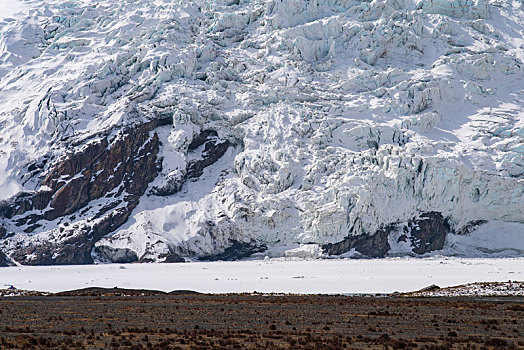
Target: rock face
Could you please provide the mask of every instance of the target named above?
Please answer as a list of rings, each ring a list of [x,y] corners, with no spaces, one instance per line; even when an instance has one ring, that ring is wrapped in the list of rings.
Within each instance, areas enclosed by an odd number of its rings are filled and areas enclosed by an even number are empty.
[[[27,13],[0,20],[0,228],[0,250],[21,264],[61,264],[103,262],[177,262],[186,259],[235,259],[263,251],[268,256],[364,255],[369,257],[440,254],[472,256],[520,256],[524,250],[524,107],[522,38],[524,7],[521,2],[433,0],[336,1],[214,0],[167,1],[155,7],[145,0],[119,2],[100,0],[95,3],[33,0]]]
[[[232,144],[227,140],[223,140],[219,138],[217,132],[213,130],[204,130],[197,134],[196,134],[187,148],[189,152],[195,152],[201,148],[202,148],[199,153],[199,157],[188,162],[183,176],[168,178],[165,184],[161,186],[152,187],[151,194],[158,196],[169,196],[178,192],[187,180],[199,178],[202,175],[205,168],[217,162],[225,153]]]
[[[323,247],[324,251],[329,255],[341,255],[354,249],[356,251],[365,256],[376,258],[381,257],[385,257],[390,249],[388,238],[389,228],[378,230],[374,235],[363,235],[345,238],[344,240],[333,244],[329,243]]]
[[[105,235],[113,231],[125,222],[152,180],[157,176],[160,166],[157,159],[159,144],[158,134],[150,133],[157,127],[170,123],[171,119],[159,119],[125,129],[112,140],[106,137],[88,144],[84,149],[67,155],[59,160],[42,182],[45,191],[39,191],[32,195],[24,194],[2,205],[2,214],[26,232],[31,232],[40,226],[39,221],[52,221],[62,217],[58,224],[59,239],[55,242],[44,242],[26,247],[22,247],[12,250],[13,258],[20,263],[32,265],[67,264],[87,264],[92,263],[91,251],[93,244]],[[67,219],[74,220],[78,217],[87,217],[81,225],[70,226]],[[92,201],[104,199],[103,205],[93,206]],[[124,259],[118,254],[118,260]]]
[[[4,253],[0,251],[0,267],[5,267],[13,265]]]
[[[88,144],[81,150],[65,156],[57,161],[42,182],[42,187],[46,189],[33,194],[24,193],[5,203],[0,208],[0,213],[25,232],[30,233],[41,226],[40,221],[53,221],[58,219],[60,238],[55,242],[44,242],[16,248],[11,251],[12,257],[18,262],[29,265],[45,265],[88,264],[93,262],[92,251],[97,258],[104,262],[125,263],[154,261],[144,257],[138,257],[136,252],[127,248],[115,248],[104,246],[94,247],[94,243],[124,224],[151,182],[155,179],[162,167],[157,156],[160,145],[158,135],[152,130],[172,123],[172,118],[163,118],[126,128],[111,140],[106,137]],[[230,145],[229,141],[220,140],[216,132],[209,130],[196,135],[188,147],[191,151],[203,146],[201,158],[188,162],[185,179],[195,179],[202,175],[205,168],[219,160],[224,154]],[[175,252],[168,252],[159,257],[166,262],[184,262]],[[67,219],[74,221],[78,217],[86,217],[81,225],[70,226]],[[92,202],[103,200],[103,205],[94,206]],[[176,189],[173,191],[155,194],[164,195],[176,193]],[[236,251],[236,242],[231,248]]]
[[[419,218],[409,220],[406,225],[395,224],[391,224],[384,228],[378,230],[372,235],[349,236],[342,241],[332,244],[324,245],[323,250],[330,255],[341,255],[354,249],[357,252],[365,256],[375,258],[387,256],[391,249],[390,242],[392,234],[401,232],[396,243],[410,241],[411,252],[420,255],[434,251],[441,250],[444,246],[446,235],[451,234],[451,228],[447,220],[443,217],[441,213],[434,212],[422,213]]]
[[[90,201],[105,197],[122,184],[121,192],[126,191],[129,198],[133,196],[135,201],[143,194],[149,182],[155,178],[157,173],[157,161],[156,156],[159,146],[159,140],[156,134],[150,137],[149,133],[156,127],[170,123],[169,119],[164,120],[156,120],[134,127],[125,128],[111,143],[106,137],[87,144],[84,149],[67,155],[55,165],[41,183],[42,190],[38,191],[34,194],[24,193],[7,202],[3,203],[0,212],[3,217],[11,219],[17,215],[16,223],[18,226],[27,225],[26,232],[31,230],[31,226],[42,219],[51,221],[59,217],[68,215],[87,205]],[[34,209],[43,211],[41,216],[23,214]]]
[[[216,132],[208,130],[206,130],[193,139],[188,148],[189,151],[193,151],[202,146],[204,147],[201,158],[196,160],[190,161],[187,166],[186,179],[192,179],[200,177],[202,175],[205,168],[217,162],[225,153],[230,146],[230,142],[226,140],[220,140]]]
[[[443,217],[441,213],[431,212],[429,213],[423,213],[418,220],[410,221],[408,224],[409,230],[411,234],[410,240],[413,247],[413,252],[417,254],[422,254],[442,249],[444,246],[446,235],[452,231],[447,220]]]
[[[250,256],[255,253],[263,252],[268,248],[262,245],[258,245],[254,243],[249,243],[236,241],[232,241],[230,247],[226,248],[224,252],[216,255],[205,256],[200,258],[200,260],[207,261],[230,260],[239,260]]]
[[[118,249],[107,247],[102,246],[100,247],[95,247],[94,253],[98,256],[100,260],[108,262],[121,263],[130,263],[137,262],[138,258],[137,254],[133,251],[126,248],[122,249]]]

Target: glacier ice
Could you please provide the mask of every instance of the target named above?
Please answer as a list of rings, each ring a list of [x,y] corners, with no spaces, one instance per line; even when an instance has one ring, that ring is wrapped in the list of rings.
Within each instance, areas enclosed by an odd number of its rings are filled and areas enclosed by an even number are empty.
[[[493,235],[524,236],[524,87],[522,78],[524,54],[524,8],[513,1],[463,0],[307,1],[297,0],[179,1],[63,2],[56,0],[35,3],[30,11],[10,20],[0,18],[0,200],[7,200],[19,193],[40,193],[43,179],[65,151],[80,150],[88,143],[154,118],[172,117],[173,123],[153,131],[160,139],[159,157],[162,168],[124,225],[95,243],[92,255],[96,261],[126,260],[161,261],[171,252],[189,259],[217,256],[234,243],[265,247],[268,255],[321,257],[321,246],[355,236],[370,235],[393,224],[400,228],[427,212],[440,212],[452,229],[446,243],[449,254],[489,254],[472,246],[457,248],[466,229],[487,221]],[[30,233],[13,218],[0,218],[0,227],[13,234],[0,235],[0,248],[9,254],[20,247],[61,240],[61,228],[65,221],[82,226],[94,218],[75,214],[64,220],[44,221]],[[206,146],[189,147],[193,140],[209,132],[225,147],[217,159],[205,161]],[[391,252],[406,252],[404,243],[389,237]],[[196,178],[187,174],[197,162]]]

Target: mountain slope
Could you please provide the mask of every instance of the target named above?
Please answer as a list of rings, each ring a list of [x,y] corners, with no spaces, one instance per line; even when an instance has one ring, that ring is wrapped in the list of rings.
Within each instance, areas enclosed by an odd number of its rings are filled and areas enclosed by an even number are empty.
[[[0,249],[13,260],[25,264],[55,264],[146,261],[178,261],[185,259],[232,259],[255,254],[297,256],[374,256],[439,253],[481,256],[524,255],[524,92],[523,75],[524,43],[524,5],[521,1],[451,0],[427,1],[402,0],[256,1],[229,0],[203,1],[73,1],[65,3],[57,1],[32,2],[32,9],[0,23]]]

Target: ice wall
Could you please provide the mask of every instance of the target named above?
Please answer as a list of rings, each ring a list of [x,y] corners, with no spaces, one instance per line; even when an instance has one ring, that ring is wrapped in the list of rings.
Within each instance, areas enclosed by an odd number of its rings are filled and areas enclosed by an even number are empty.
[[[420,1],[400,0],[372,1],[339,0],[319,1],[193,1],[136,1],[85,3],[51,1],[1,28],[0,43],[0,199],[6,199],[21,191],[38,191],[42,179],[65,150],[80,149],[89,140],[152,119],[173,116],[173,125],[154,131],[160,136],[162,169],[125,225],[96,244],[100,251],[122,253],[124,248],[149,261],[161,261],[170,251],[188,258],[219,256],[232,246],[268,248],[267,254],[281,255],[302,245],[335,243],[352,236],[371,235],[386,227],[402,227],[428,212],[439,212],[450,226],[450,234],[470,232],[487,220],[519,230],[524,222],[524,92],[522,83],[524,10],[518,3],[477,0]],[[1,240],[6,252],[57,236],[63,223],[56,222],[27,233],[14,220],[0,221],[13,236]],[[209,133],[231,147],[211,163],[203,146],[193,149],[189,144]],[[206,165],[195,172],[195,164]]]

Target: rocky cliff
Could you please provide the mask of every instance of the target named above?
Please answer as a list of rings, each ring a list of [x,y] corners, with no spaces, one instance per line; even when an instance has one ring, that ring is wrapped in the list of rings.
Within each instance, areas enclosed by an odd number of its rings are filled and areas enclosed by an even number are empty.
[[[286,1],[266,0],[165,1],[69,2],[37,0],[18,14],[0,21],[0,264],[87,264],[95,262],[176,262],[191,259],[233,259],[251,256],[325,256],[372,257],[439,254],[478,256],[524,255],[524,94],[522,77],[524,54],[524,5],[521,1],[397,0]]]

